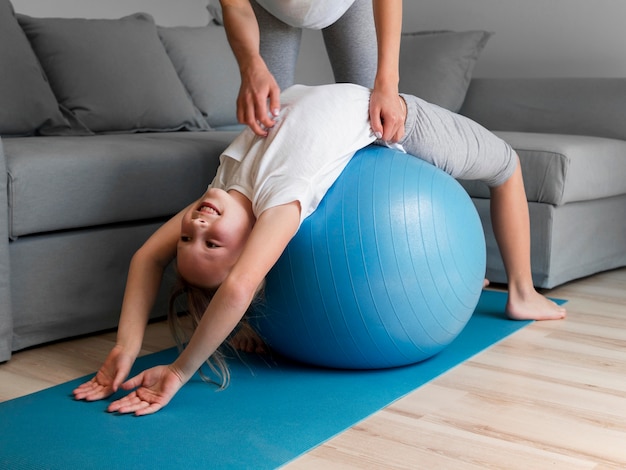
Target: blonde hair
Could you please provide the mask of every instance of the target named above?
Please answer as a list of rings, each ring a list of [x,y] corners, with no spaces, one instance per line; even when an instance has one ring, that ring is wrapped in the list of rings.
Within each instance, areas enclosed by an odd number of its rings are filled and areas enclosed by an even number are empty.
[[[217,289],[203,289],[190,284],[178,273],[170,296],[168,312],[168,326],[180,352],[186,346],[202,318]],[[226,339],[220,347],[207,359],[206,364],[217,380],[213,379],[200,368],[199,374],[205,382],[217,385],[219,390],[227,388],[230,382],[230,372],[226,360],[229,352],[240,358],[238,351],[229,342],[237,328]],[[262,297],[263,283],[258,288],[251,307],[257,305]],[[248,316],[251,309],[249,309],[244,318]]]

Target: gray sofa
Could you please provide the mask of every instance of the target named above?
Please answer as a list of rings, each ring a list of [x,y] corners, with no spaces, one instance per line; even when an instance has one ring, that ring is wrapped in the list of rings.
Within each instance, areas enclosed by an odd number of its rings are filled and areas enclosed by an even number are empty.
[[[601,271],[626,266],[626,79],[578,78],[547,79],[473,79],[460,113],[468,116],[493,131],[515,148],[520,157],[531,219],[531,255],[533,279],[536,286],[548,288]],[[506,282],[505,274],[492,233],[487,188],[476,182],[463,182],[477,208],[486,231],[488,258],[487,277],[494,282]]]
[[[205,28],[157,28],[150,16],[139,14],[119,20],[39,19],[13,15],[9,1],[0,0],[0,175],[0,243],[0,361],[9,360],[12,351],[55,340],[111,328],[117,324],[129,262],[135,251],[164,220],[200,196],[215,173],[220,153],[237,134],[234,107],[238,86],[238,70],[222,28],[212,24]],[[152,316],[165,315],[168,286],[166,281]],[[96,38],[85,48],[75,37]],[[191,65],[184,61],[196,53],[198,59]],[[77,78],[67,73],[70,67],[76,71]],[[15,74],[7,77],[8,63]],[[117,42],[100,41],[114,36]],[[211,74],[199,72],[214,69]]]
[[[37,344],[116,327],[129,261],[136,248],[166,219],[200,195],[214,175],[220,153],[236,134],[235,101],[240,77],[222,28],[213,24],[199,28],[158,28],[149,16],[140,14],[116,20],[40,19],[14,15],[9,0],[0,0],[0,176],[0,250],[0,361],[8,360],[12,352]],[[626,264],[626,185],[620,176],[626,173],[626,144],[620,131],[626,81],[473,81],[462,112],[498,131],[518,149],[524,165],[532,217],[534,274],[537,285],[548,287],[588,274]],[[463,102],[474,64],[489,35],[483,32],[406,35],[403,41],[403,89],[457,111]],[[489,251],[488,274],[493,281],[505,281],[489,227],[487,192],[481,186],[466,184],[486,225]],[[152,316],[165,315],[168,275]],[[428,65],[413,71],[413,63]]]

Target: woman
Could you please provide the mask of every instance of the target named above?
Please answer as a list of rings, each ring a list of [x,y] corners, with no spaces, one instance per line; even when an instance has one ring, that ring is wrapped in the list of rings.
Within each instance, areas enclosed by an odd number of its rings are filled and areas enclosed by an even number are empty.
[[[302,29],[321,29],[335,77],[336,82],[354,83],[373,89],[370,110],[371,127],[376,137],[389,142],[396,142],[402,138],[403,133],[401,104],[398,99],[399,65],[399,52],[402,22],[402,0],[220,0],[221,14],[227,35],[241,72],[241,85],[237,103],[237,115],[239,122],[248,125],[258,136],[265,136],[280,108],[280,92],[294,83],[295,69]]]

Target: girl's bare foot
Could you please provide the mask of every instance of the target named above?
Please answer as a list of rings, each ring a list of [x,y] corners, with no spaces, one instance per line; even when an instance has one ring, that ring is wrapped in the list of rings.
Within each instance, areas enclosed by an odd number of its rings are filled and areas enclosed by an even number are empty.
[[[238,330],[230,340],[230,345],[237,350],[249,353],[257,353],[262,354],[268,351],[267,346],[261,338],[251,326],[246,321],[242,321]]]
[[[556,320],[565,318],[567,312],[565,308],[557,304],[533,289],[527,294],[522,294],[510,291],[506,307],[506,314],[510,319],[517,320]]]

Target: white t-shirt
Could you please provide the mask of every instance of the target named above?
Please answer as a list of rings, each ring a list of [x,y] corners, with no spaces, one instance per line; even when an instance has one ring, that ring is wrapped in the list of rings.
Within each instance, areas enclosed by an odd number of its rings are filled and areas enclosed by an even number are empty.
[[[269,208],[299,200],[301,208],[301,221],[314,211],[327,191],[356,152],[375,140],[370,128],[369,117],[370,89],[352,84],[332,84],[313,87],[295,85],[285,90],[281,96],[281,111],[276,123],[266,138],[257,136],[248,128],[241,133],[222,154],[216,176],[210,186],[226,190],[235,189],[252,201],[253,210],[256,217]]]
[[[284,22],[294,27],[313,29],[322,29],[336,22],[348,9],[354,2],[354,0],[256,0],[261,6],[275,17]]]

